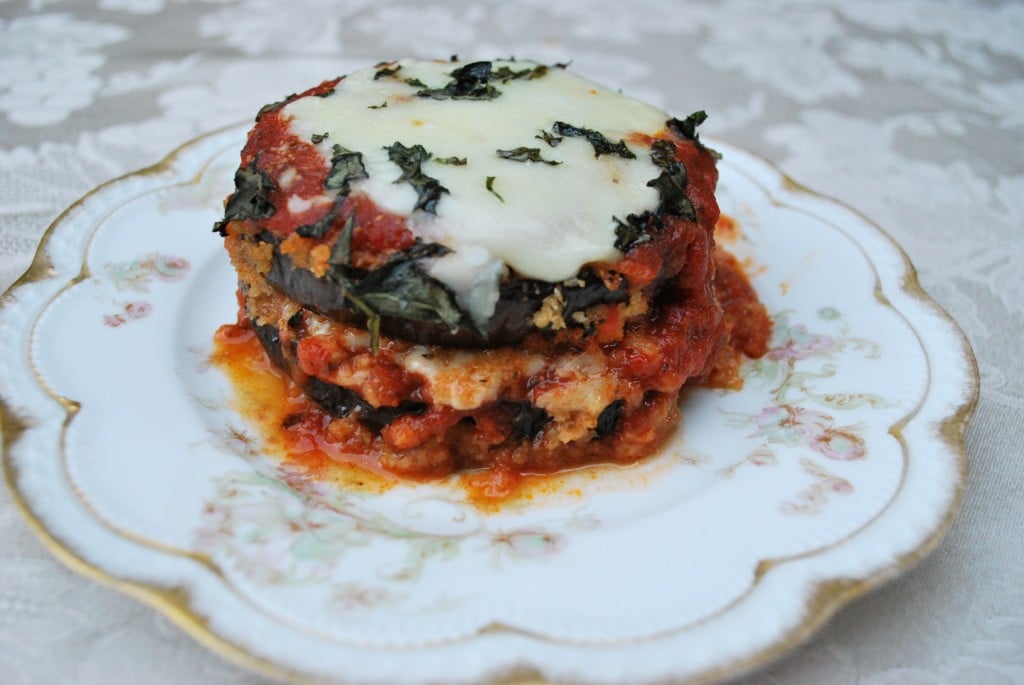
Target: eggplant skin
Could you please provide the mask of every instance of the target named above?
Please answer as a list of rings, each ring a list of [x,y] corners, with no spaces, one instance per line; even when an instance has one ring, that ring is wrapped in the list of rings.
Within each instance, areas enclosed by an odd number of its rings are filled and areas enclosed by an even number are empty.
[[[553,418],[545,410],[526,401],[500,401],[501,408],[509,412],[511,416],[511,423],[512,431],[511,438],[515,440],[533,440]]]
[[[304,393],[319,404],[331,415],[337,418],[342,418],[354,413],[359,420],[368,427],[378,432],[399,416],[407,414],[418,414],[426,411],[426,404],[417,402],[404,402],[396,407],[374,407],[356,392],[346,388],[328,383],[316,377],[308,377],[303,384]],[[285,353],[281,340],[279,330],[272,324],[260,324],[250,318],[250,324],[265,351],[277,367],[293,375],[293,367]]]
[[[576,326],[571,315],[598,305],[625,302],[630,298],[626,289],[610,290],[598,276],[589,270],[583,270],[572,286],[528,279],[508,278],[500,286],[499,297],[485,335],[470,326],[460,326],[453,330],[446,323],[387,316],[381,316],[381,331],[387,336],[423,344],[476,348],[516,344],[528,334],[537,330],[532,319],[543,303],[559,287],[564,301],[563,316],[567,325]],[[267,280],[292,300],[330,318],[346,323],[358,324],[365,321],[365,317],[351,308],[343,289],[327,277],[319,277],[309,270],[295,266],[290,256],[281,253],[275,244]]]
[[[336,418],[344,418],[352,415],[371,430],[378,432],[400,416],[411,414],[421,414],[428,408],[424,402],[405,401],[395,407],[375,407],[353,390],[332,384],[315,377],[307,377],[302,386],[303,392],[323,408],[327,413]],[[526,401],[505,401],[499,402],[499,408],[509,415],[512,429],[511,438],[515,440],[531,440],[552,420],[546,411]],[[293,366],[285,354],[278,328],[272,324],[260,324],[250,318],[250,323],[257,337],[268,355],[277,367],[292,374]]]
[[[304,393],[323,407],[328,413],[337,418],[343,418],[353,414],[362,423],[372,430],[378,432],[400,416],[408,414],[422,414],[426,409],[426,404],[414,402],[404,402],[396,407],[374,407],[368,403],[357,393],[349,389],[328,383],[316,377],[310,377],[303,388]]]
[[[596,434],[598,438],[613,434],[617,429],[625,413],[625,402],[620,399],[612,402],[601,412],[597,419]]]
[[[258,324],[254,321],[250,320],[250,324],[252,328],[264,349],[276,366],[283,369],[287,369],[288,365],[284,356],[280,337],[278,329],[273,324]]]
[[[296,267],[290,256],[281,254],[275,246],[270,270],[266,275],[266,279],[294,301],[317,311],[322,315],[348,322],[350,318],[356,318],[345,302],[344,291],[327,278],[320,278],[307,269]]]

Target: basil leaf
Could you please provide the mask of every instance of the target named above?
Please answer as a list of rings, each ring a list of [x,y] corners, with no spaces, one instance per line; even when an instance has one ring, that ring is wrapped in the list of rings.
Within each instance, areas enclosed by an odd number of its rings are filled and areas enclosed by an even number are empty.
[[[331,250],[328,260],[330,267],[326,276],[337,285],[345,297],[355,309],[367,317],[367,327],[371,334],[371,345],[375,354],[378,349],[380,317],[354,293],[358,285],[358,279],[361,272],[351,267],[351,242],[356,220],[354,209],[349,215]]]
[[[395,77],[398,71],[400,71],[402,67],[400,64],[393,67],[387,67],[385,61],[377,65],[379,67],[374,76],[374,80],[378,80],[385,77]]]
[[[381,320],[380,315],[358,295],[353,292],[351,288],[346,288],[345,297],[352,304],[354,308],[365,316],[367,320],[367,330],[370,335],[370,344],[372,353],[375,357],[379,351],[380,330]]]
[[[556,147],[563,139],[562,137],[556,136],[546,131],[542,130],[534,137],[541,140],[551,147]]]
[[[432,160],[436,163],[455,166],[463,166],[467,165],[468,161],[465,157],[450,156],[445,158],[435,158]]]
[[[583,137],[592,145],[596,159],[604,154],[612,154],[627,159],[635,159],[636,155],[628,148],[623,140],[615,144],[611,143],[603,134],[594,130],[575,126],[557,120],[551,128],[555,134],[568,137]]]
[[[684,119],[673,118],[667,121],[666,125],[672,130],[685,139],[699,142],[699,136],[696,130],[698,126],[704,122],[707,118],[706,112],[702,110],[691,114]]]
[[[652,143],[650,156],[653,163],[660,168],[666,170],[670,169],[674,166],[678,166],[683,176],[683,186],[686,182],[685,173],[685,167],[675,159],[676,149],[674,145],[668,140],[657,140]]]
[[[473,325],[459,308],[453,295],[447,287],[426,273],[418,260],[440,257],[451,250],[442,244],[417,242],[409,249],[391,256],[381,267],[367,273],[348,266],[351,235],[355,221],[352,213],[334,247],[330,260],[332,266],[327,276],[341,288],[351,307],[366,317],[374,353],[378,351],[381,321],[384,316],[413,320],[443,323],[453,334],[462,328]]]
[[[267,197],[270,191],[276,189],[276,185],[265,172],[257,168],[255,158],[248,166],[237,169],[234,178],[235,190],[226,202],[224,218],[214,225],[214,232],[226,237],[226,227],[228,222],[241,220],[270,218],[276,210]]]
[[[447,326],[450,332],[455,333],[465,322],[465,317],[456,303],[453,295],[447,287],[427,274],[414,258],[407,253],[391,259],[381,267],[369,273],[359,285],[356,293],[363,303],[379,316],[388,316],[420,321],[438,322]]]
[[[331,167],[323,184],[326,189],[339,189],[343,195],[349,193],[349,185],[351,181],[368,178],[369,177],[362,160],[362,153],[349,150],[336,143],[333,147],[333,154],[331,160]]]
[[[491,75],[492,63],[487,60],[469,63],[450,72],[452,79],[449,83],[440,88],[424,88],[416,93],[417,96],[441,100],[448,99],[468,99],[485,100],[494,99],[501,95],[501,91],[489,83]]]
[[[383,147],[388,153],[389,160],[399,166],[402,171],[401,175],[395,182],[404,182],[409,181],[421,172],[421,164],[434,156],[418,143],[409,148],[397,140],[393,145]]]
[[[262,117],[268,114],[278,111],[287,105],[299,98],[301,94],[293,93],[279,101],[265,105],[258,111],[255,119],[258,123]],[[327,97],[331,95],[335,92],[335,87],[315,94],[318,97]]]
[[[495,151],[499,157],[512,161],[523,162],[537,162],[549,165],[558,165],[563,162],[543,159],[540,154],[540,148],[517,147],[517,148],[506,150],[499,149]]]
[[[622,252],[626,252],[636,246],[648,242],[652,239],[648,229],[651,217],[648,212],[641,215],[629,214],[625,222],[616,217],[612,217],[616,224],[615,228],[616,238],[614,247]]]
[[[322,238],[330,229],[334,222],[340,214],[342,202],[336,202],[329,211],[320,219],[313,224],[303,225],[296,228],[296,233],[302,237],[307,238]]]
[[[403,79],[406,84],[420,89],[416,96],[441,100],[450,99],[467,99],[488,100],[498,98],[502,92],[493,85],[492,81],[503,83],[513,80],[533,80],[545,76],[550,67],[542,65],[515,70],[506,65],[494,70],[491,61],[478,61],[463,65],[449,73],[451,80],[440,88],[430,88],[418,78]],[[387,67],[383,66],[374,74],[374,80],[386,77],[395,77],[402,66]],[[559,63],[556,67],[565,67]]]
[[[355,224],[355,212],[353,209],[350,213],[342,230],[339,234],[332,248],[328,261],[331,266],[348,267],[351,263],[351,242]]]
[[[351,268],[344,265],[333,265],[327,272],[326,277],[335,284],[343,297],[351,306],[356,311],[366,317],[366,324],[367,330],[370,335],[370,344],[372,352],[375,356],[379,350],[380,328],[380,316],[371,308],[364,303],[355,292],[357,284],[353,277]]]
[[[318,144],[322,142],[329,137],[329,132],[325,132],[322,134],[315,134],[315,133],[311,135],[311,142],[314,144]]]
[[[355,270],[346,264],[335,264],[328,270],[326,276],[334,283],[335,283],[346,297],[356,288],[357,283]]]
[[[683,138],[692,141],[708,152],[716,159],[721,159],[722,155],[717,151],[704,145],[700,142],[697,127],[707,119],[707,115],[705,111],[701,110],[691,114],[684,119],[672,118],[666,122],[666,126],[671,130]]]
[[[426,151],[424,147],[418,144],[408,147],[397,141],[391,145],[384,148],[388,153],[389,160],[398,165],[402,172],[396,183],[407,182],[416,190],[418,198],[413,208],[436,214],[436,206],[442,194],[446,194],[450,192],[438,180],[424,174],[421,168],[422,163],[432,158],[432,154]]]
[[[380,109],[385,108],[389,105],[388,104],[387,100],[384,100],[381,104],[368,106],[369,109]]]
[[[659,194],[659,213],[666,213],[676,215],[690,221],[696,220],[696,214],[693,205],[686,195],[685,190],[688,181],[685,166],[681,163],[675,160],[675,146],[672,142],[665,140],[659,140],[652,143],[651,158],[655,165],[664,170],[658,177],[648,182],[647,186],[655,188]]]
[[[514,70],[506,65],[492,72],[491,77],[503,83],[513,80],[521,79],[532,80],[543,77],[547,74],[549,67],[545,65],[538,65],[531,68],[529,67],[519,70]]]
[[[466,64],[454,70],[450,73],[454,80],[455,87],[462,92],[469,92],[481,85],[487,82],[492,71],[492,63],[489,61],[479,61]]]
[[[500,194],[494,189],[493,185],[496,177],[494,176],[488,176],[485,180],[485,185],[486,189],[494,195],[498,199],[504,204],[504,200],[501,194]]]
[[[298,97],[298,93],[293,93],[279,101],[267,104],[261,107],[255,118],[256,122],[259,122],[262,117],[268,114],[278,111]]]
[[[435,258],[443,256],[452,252],[452,250],[443,244],[434,242],[424,242],[420,240],[416,240],[412,246],[404,251],[393,256],[391,260],[407,259],[420,259]]]

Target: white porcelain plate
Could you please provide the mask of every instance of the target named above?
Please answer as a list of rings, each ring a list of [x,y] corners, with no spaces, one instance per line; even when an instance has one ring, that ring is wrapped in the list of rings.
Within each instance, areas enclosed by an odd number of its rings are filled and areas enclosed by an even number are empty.
[[[209,360],[214,330],[236,316],[233,273],[212,225],[230,185],[245,131],[236,127],[191,142],[159,166],[105,184],[70,208],[51,228],[29,273],[4,296],[0,321],[6,479],[31,523],[63,561],[157,606],[211,648],[267,674],[303,680],[389,683],[470,682],[536,678],[572,682],[708,682],[759,665],[801,642],[847,600],[906,569],[939,541],[958,506],[966,469],[961,435],[973,407],[978,379],[969,347],[951,320],[920,290],[905,255],[879,229],[844,207],[800,189],[762,161],[722,143],[720,202],[737,227],[722,238],[747,264],[776,325],[768,356],[745,366],[743,391],[692,390],[683,401],[684,423],[661,455],[633,468],[590,468],[565,479],[557,493],[481,512],[451,483],[403,485],[377,495],[312,480],[261,450],[260,438],[232,406],[232,388]]]

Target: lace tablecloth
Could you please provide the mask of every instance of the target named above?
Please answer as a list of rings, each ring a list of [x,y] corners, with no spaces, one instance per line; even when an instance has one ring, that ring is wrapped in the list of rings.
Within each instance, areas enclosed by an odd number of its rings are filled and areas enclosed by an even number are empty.
[[[1024,4],[926,0],[841,2],[726,0],[721,2],[609,1],[581,3],[522,0],[417,3],[411,0],[354,0],[329,4],[314,0],[0,0],[0,289],[6,289],[27,267],[42,233],[68,204],[110,178],[156,162],[181,143],[217,127],[249,119],[261,104],[336,74],[399,56],[486,58],[513,55],[549,62],[572,62],[573,69],[679,114],[703,108],[711,114],[702,131],[766,156],[798,182],[839,199],[880,224],[908,251],[924,286],[962,325],[976,353],[981,371],[981,398],[967,441],[971,471],[961,513],[939,549],[903,576],[842,610],[809,643],[742,681],[750,683],[991,684],[1024,682],[1024,457],[1024,363],[1019,352],[1024,314]],[[33,536],[5,489],[0,494],[0,682],[10,685],[37,683],[251,683],[266,682],[206,651],[154,610],[62,567]]]

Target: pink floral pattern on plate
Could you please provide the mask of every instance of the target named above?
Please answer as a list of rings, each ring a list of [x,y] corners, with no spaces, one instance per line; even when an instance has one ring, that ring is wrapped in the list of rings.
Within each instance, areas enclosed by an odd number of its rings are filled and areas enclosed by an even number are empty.
[[[572,542],[571,534],[536,526],[510,530],[493,530],[485,523],[454,532],[423,532],[383,516],[366,514],[362,494],[342,491],[317,481],[286,463],[261,455],[258,441],[242,429],[230,427],[212,431],[212,441],[257,467],[253,470],[230,473],[218,480],[214,497],[208,500],[197,538],[197,549],[216,558],[228,559],[254,582],[272,585],[323,581],[352,552],[381,540],[406,546],[404,560],[369,579],[345,582],[334,609],[368,611],[377,606],[393,608],[407,595],[395,584],[417,582],[428,565],[447,562],[463,554],[491,550],[493,567],[500,571],[503,561],[538,562],[562,553]],[[851,481],[834,474],[816,459],[841,461],[862,460],[869,456],[859,425],[842,423],[831,412],[888,405],[884,397],[863,393],[817,393],[815,383],[836,375],[835,361],[844,350],[857,350],[869,359],[881,356],[880,344],[850,334],[839,310],[828,307],[819,310],[815,322],[795,322],[790,311],[775,315],[772,347],[763,359],[747,361],[742,370],[746,383],[762,386],[771,402],[755,413],[729,415],[729,423],[761,442],[743,461],[718,470],[718,476],[729,477],[743,464],[769,468],[794,455],[811,484],[781,501],[777,508],[785,514],[819,515],[834,496],[850,495],[855,489]],[[581,513],[569,524],[576,529],[601,526]],[[215,402],[201,402],[205,410],[219,412]],[[776,449],[784,446],[784,458]]]
[[[191,266],[188,260],[182,257],[173,256],[153,252],[136,259],[105,264],[103,271],[117,290],[147,294],[154,280],[169,283],[183,280],[189,273]],[[134,320],[145,318],[153,312],[153,305],[144,299],[121,302],[120,310],[114,313],[101,315],[105,326],[116,328]]]
[[[836,376],[838,355],[849,350],[860,352],[868,361],[882,356],[879,343],[862,337],[852,336],[841,312],[834,307],[822,307],[816,312],[818,321],[814,325],[792,321],[792,312],[775,314],[772,345],[765,357],[746,363],[742,372],[746,383],[758,383],[767,390],[772,402],[753,414],[729,413],[729,425],[748,429],[750,438],[760,438],[761,442],[745,459],[720,470],[721,475],[729,477],[742,465],[777,466],[779,458],[772,446],[783,446],[807,452],[799,460],[802,469],[816,481],[796,497],[797,503],[787,500],[778,505],[780,510],[789,514],[819,514],[828,500],[827,494],[850,494],[855,488],[848,480],[836,476],[811,457],[822,457],[836,461],[864,460],[869,454],[860,423],[842,424],[831,412],[866,408],[881,409],[891,404],[879,394],[859,392],[820,392],[816,384]],[[817,326],[834,328],[829,332],[814,330]]]
[[[378,605],[394,608],[409,594],[398,588],[419,580],[428,565],[452,560],[464,553],[492,555],[491,567],[500,568],[504,560],[535,562],[555,557],[568,546],[568,535],[538,525],[509,529],[490,525],[467,505],[454,501],[445,502],[453,520],[469,522],[449,530],[419,530],[410,526],[414,519],[402,520],[367,511],[365,506],[370,495],[344,490],[310,477],[304,470],[261,453],[258,441],[243,429],[231,427],[211,431],[211,440],[221,448],[245,459],[254,468],[230,472],[217,479],[215,493],[207,502],[195,539],[197,551],[228,562],[257,584],[290,585],[327,581],[347,556],[378,542],[405,547],[399,562],[381,567],[374,577],[336,584],[339,595],[331,607],[338,611],[367,611]],[[594,526],[582,513],[570,519],[569,525],[578,529]],[[224,412],[215,402],[201,400],[198,405],[208,412]]]

